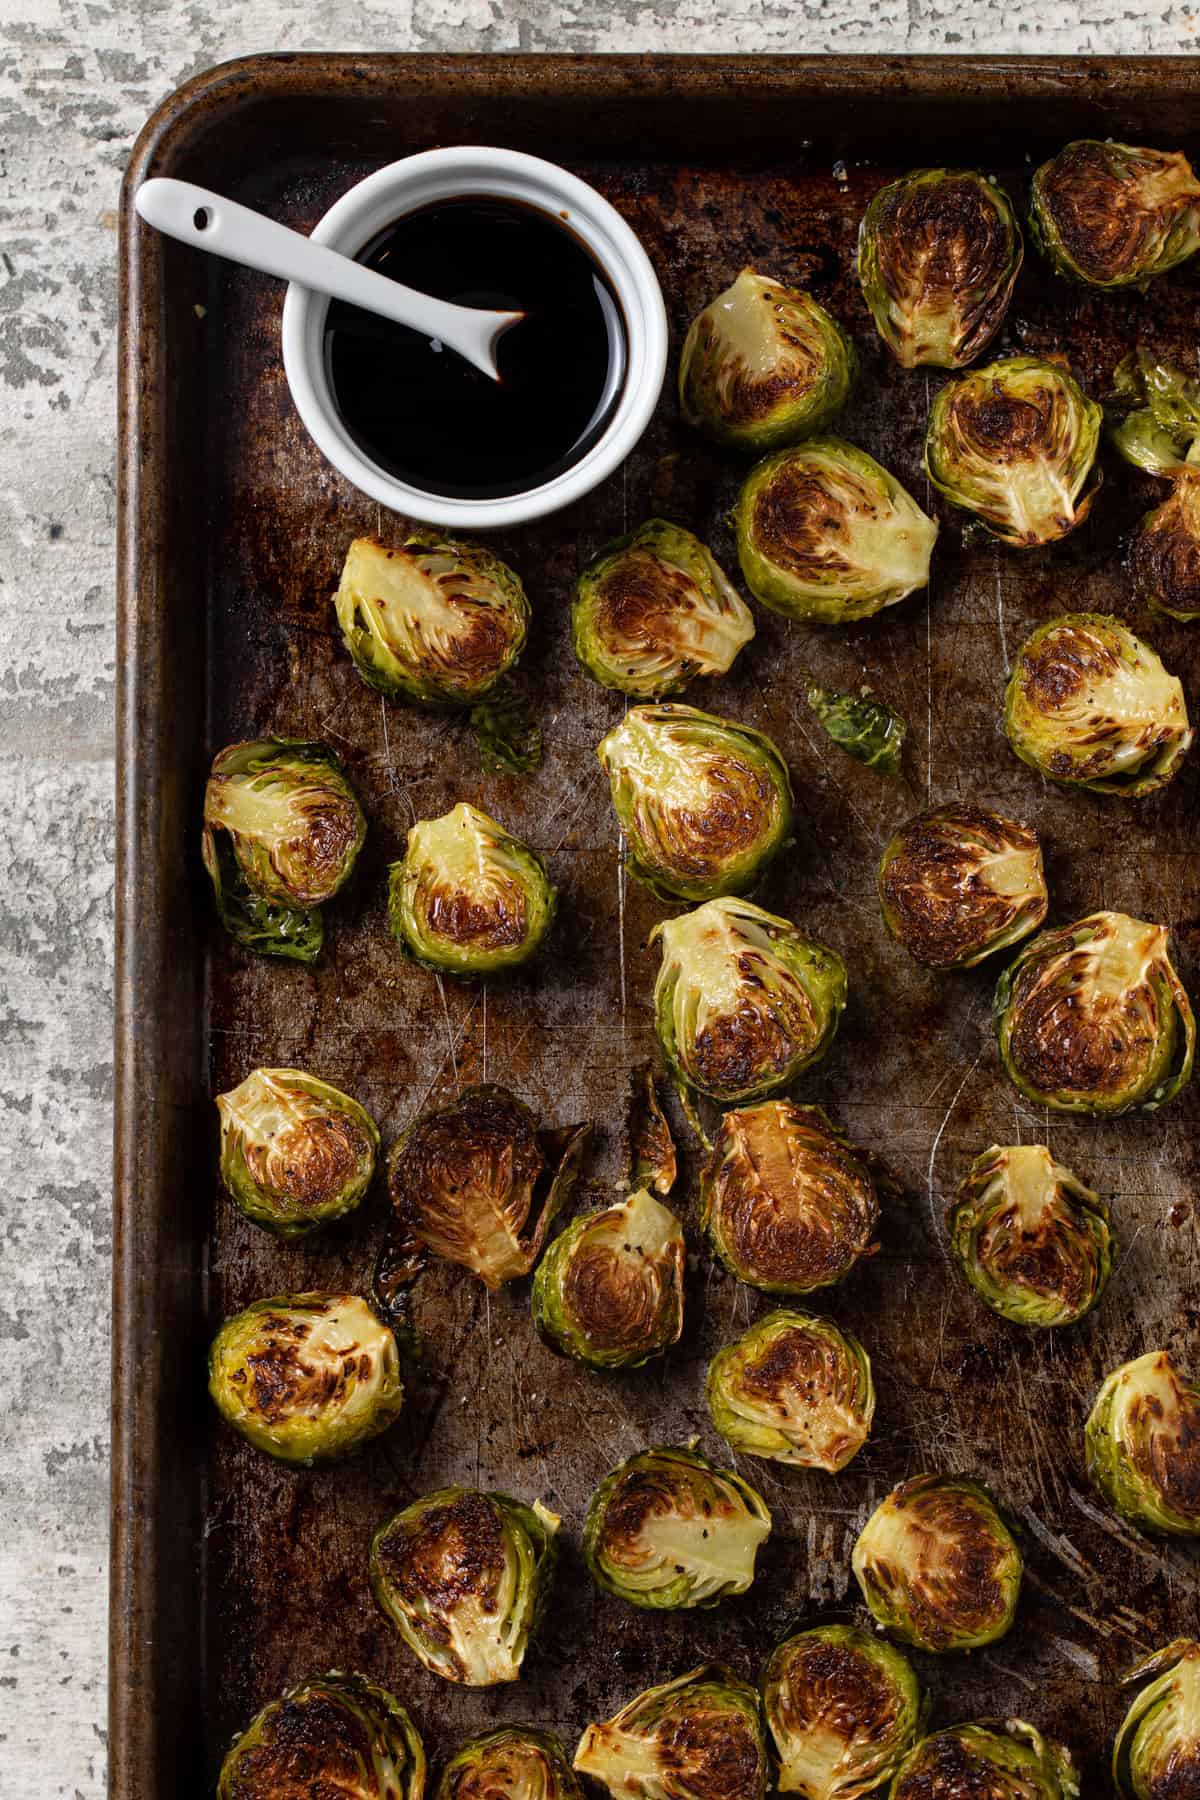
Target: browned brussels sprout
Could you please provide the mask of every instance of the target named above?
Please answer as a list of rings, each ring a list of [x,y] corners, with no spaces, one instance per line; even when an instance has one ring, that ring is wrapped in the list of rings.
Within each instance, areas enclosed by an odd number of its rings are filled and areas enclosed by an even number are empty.
[[[236,1739],[222,1762],[216,1800],[297,1800],[337,1795],[338,1800],[424,1800],[427,1763],[421,1738],[406,1709],[387,1691],[362,1675],[334,1672],[304,1681],[264,1707]]]
[[[920,1740],[905,1758],[889,1790],[889,1800],[1002,1800],[1078,1800],[1080,1789],[1070,1753],[1021,1719],[989,1719],[958,1725]]]
[[[748,1684],[718,1665],[703,1665],[676,1679],[639,1694],[608,1721],[588,1725],[575,1755],[575,1768],[604,1785],[615,1800],[765,1800],[771,1774],[757,1695]]]
[[[1200,186],[1185,155],[1106,141],[1083,139],[1071,142],[1033,174],[1030,218],[1035,242],[1059,274],[1102,289],[1140,286],[1189,258],[1200,245]]]
[[[421,820],[409,829],[404,857],[390,866],[388,914],[393,935],[415,961],[432,970],[462,977],[483,976],[521,966],[537,952],[554,922],[557,894],[541,857],[482,811],[462,801],[437,820]]]
[[[1200,1642],[1180,1638],[1142,1659],[1124,1678],[1125,1683],[1147,1682],[1131,1705],[1119,1729],[1113,1746],[1112,1773],[1120,1800],[1166,1800],[1200,1794]]]
[[[771,1656],[763,1680],[764,1713],[780,1760],[779,1792],[800,1794],[806,1800],[857,1800],[882,1788],[922,1733],[927,1709],[916,1675],[906,1657],[886,1641],[849,1626],[833,1624],[800,1632],[779,1645]]]
[[[1130,568],[1136,595],[1153,610],[1187,624],[1200,618],[1200,470],[1177,475],[1167,499],[1141,519],[1130,549]]]
[[[1035,832],[995,811],[967,803],[952,803],[917,814],[894,835],[883,853],[878,880],[881,909],[886,926],[920,964],[939,969],[971,967],[998,950],[1010,947],[1043,922],[1049,905],[1040,844]]]
[[[226,1189],[247,1218],[283,1239],[301,1236],[349,1213],[358,1206],[372,1179],[380,1142],[378,1127],[358,1102],[331,1085],[299,1069],[255,1069],[234,1089],[217,1097],[221,1139],[221,1176]]]
[[[1115,1369],[1103,1382],[1084,1430],[1088,1474],[1097,1489],[1115,1510],[1141,1530],[1168,1535],[1200,1537],[1200,1388],[1181,1371],[1168,1351],[1152,1351]]]
[[[1200,382],[1169,363],[1156,359],[1148,350],[1141,348],[1126,355],[1114,370],[1113,388],[1104,405],[1112,443],[1126,461],[1150,474],[1170,478],[1194,468],[1200,460]]]
[[[433,1800],[584,1800],[581,1784],[572,1770],[563,1745],[553,1733],[528,1726],[503,1726],[465,1741],[445,1766]]]
[[[709,1365],[706,1392],[713,1423],[735,1450],[798,1467],[819,1468],[835,1474],[848,1464],[866,1441],[874,1415],[875,1395],[869,1356],[859,1341],[827,1320],[782,1308],[756,1321],[738,1340],[718,1351]]]
[[[631,1074],[627,1127],[632,1187],[645,1187],[664,1197],[670,1193],[678,1174],[677,1153],[669,1124],[662,1108],[652,1067],[648,1062],[634,1069]]]
[[[683,1325],[685,1242],[678,1218],[643,1188],[614,1205],[577,1216],[550,1245],[537,1268],[532,1293],[533,1318],[540,1335],[561,1352],[594,1369],[637,1368],[678,1341]]]

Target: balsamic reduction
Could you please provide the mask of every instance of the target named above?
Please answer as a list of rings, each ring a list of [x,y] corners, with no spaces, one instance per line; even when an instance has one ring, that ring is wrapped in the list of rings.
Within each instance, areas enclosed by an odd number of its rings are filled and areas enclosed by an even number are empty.
[[[496,357],[502,380],[495,382],[429,337],[336,300],[328,308],[324,346],[330,385],[341,420],[361,450],[387,472],[423,490],[456,498],[494,498],[528,491],[575,464],[601,435],[619,399],[626,370],[626,335],[619,303],[594,260],[568,227],[550,214],[521,202],[469,196],[426,206],[401,217],[365,247],[358,261],[441,299],[466,305],[526,312],[526,318],[500,336]]]

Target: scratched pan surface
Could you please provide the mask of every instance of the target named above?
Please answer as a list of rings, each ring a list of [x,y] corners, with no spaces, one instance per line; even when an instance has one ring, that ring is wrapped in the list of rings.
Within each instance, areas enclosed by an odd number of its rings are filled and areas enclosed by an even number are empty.
[[[483,1078],[508,1084],[550,1122],[597,1121],[577,1204],[596,1204],[621,1174],[628,1069],[653,1052],[649,932],[664,908],[621,874],[620,842],[593,750],[624,704],[580,677],[569,650],[566,603],[572,578],[598,544],[656,512],[691,526],[734,567],[727,516],[739,470],[680,427],[670,393],[627,467],[573,511],[495,542],[524,578],[536,618],[523,670],[542,700],[546,761],[529,779],[483,778],[468,733],[455,723],[384,704],[359,681],[334,635],[330,595],[351,536],[403,531],[323,464],[290,408],[278,352],[279,289],[145,236],[127,221],[122,564],[125,646],[112,1742],[115,1795],[205,1794],[232,1732],[285,1684],[333,1665],[369,1670],[410,1704],[438,1761],[460,1737],[500,1720],[537,1720],[568,1740],[641,1687],[717,1655],[749,1675],[791,1624],[860,1614],[848,1564],[857,1528],[894,1482],[924,1469],[972,1471],[993,1485],[1024,1523],[1028,1572],[1016,1629],[992,1651],[920,1661],[940,1724],[979,1714],[1020,1713],[1071,1744],[1099,1795],[1122,1670],[1149,1647],[1200,1628],[1196,1553],[1138,1539],[1100,1508],[1081,1473],[1081,1425],[1098,1379],[1116,1363],[1158,1345],[1198,1363],[1197,1089],[1161,1115],[1097,1124],[1049,1119],[1019,1098],[1000,1072],[989,1017],[994,971],[925,974],[886,938],[874,900],[874,866],[891,829],[926,801],[975,798],[1014,812],[1043,834],[1055,917],[1107,906],[1171,922],[1183,978],[1200,990],[1196,757],[1167,791],[1131,807],[1052,790],[1011,756],[999,726],[1005,665],[1031,626],[1073,606],[1110,608],[1147,632],[1197,699],[1200,639],[1136,613],[1122,563],[1123,541],[1155,487],[1114,464],[1088,526],[1061,546],[1022,555],[973,540],[945,516],[929,591],[845,632],[816,633],[757,611],[758,636],[730,677],[693,698],[771,734],[794,772],[798,829],[759,897],[843,952],[851,998],[834,1050],[802,1089],[894,1167],[904,1191],[882,1220],[881,1251],[821,1303],[871,1349],[880,1399],[872,1441],[839,1478],[742,1459],[776,1521],[751,1594],[714,1612],[645,1615],[593,1590],[580,1563],[579,1534],[590,1491],[614,1463],[648,1443],[692,1439],[721,1457],[701,1396],[708,1355],[770,1303],[712,1268],[697,1239],[696,1155],[676,1116],[684,1163],[676,1198],[693,1249],[684,1340],[665,1360],[630,1375],[594,1376],[554,1357],[533,1335],[526,1282],[491,1297],[465,1273],[440,1267],[418,1289],[428,1359],[399,1425],[352,1463],[311,1474],[277,1467],[218,1426],[204,1397],[203,1348],[224,1314],[271,1292],[367,1284],[385,1216],[381,1191],[351,1224],[296,1246],[280,1245],[243,1221],[219,1188],[212,1097],[260,1063],[304,1065],[358,1095],[390,1139],[422,1109]],[[748,260],[813,290],[853,331],[864,373],[841,427],[931,504],[919,462],[924,414],[942,376],[898,372],[877,343],[851,271],[857,221],[873,189],[903,166],[978,157],[1022,199],[1030,163],[1081,132],[1184,143],[1195,74],[1181,65],[510,60],[272,58],[199,80],[149,127],[132,172],[192,175],[303,228],[370,167],[433,142],[498,140],[566,160],[612,199],[645,243],[665,289],[675,349],[690,316]],[[473,1693],[427,1675],[376,1612],[366,1580],[369,1534],[391,1510],[450,1480],[540,1498],[563,1515],[564,1558],[550,1615],[517,1686]],[[223,742],[264,732],[328,739],[345,758],[371,825],[351,888],[328,912],[327,954],[315,970],[244,958],[215,931],[195,843],[205,766]],[[1123,1251],[1100,1312],[1069,1333],[1028,1336],[989,1315],[956,1281],[945,1257],[941,1208],[972,1157],[991,1142],[1043,1140],[1111,1201]],[[439,982],[401,959],[385,928],[383,880],[411,822],[464,798],[482,805],[546,855],[562,895],[554,938],[529,974],[486,989]],[[1134,297],[1097,297],[1054,282],[1031,256],[998,348],[1066,351],[1094,395],[1135,340],[1194,363],[1200,264]],[[826,743],[802,704],[805,667],[839,688],[870,682],[911,724],[903,781],[885,783]]]

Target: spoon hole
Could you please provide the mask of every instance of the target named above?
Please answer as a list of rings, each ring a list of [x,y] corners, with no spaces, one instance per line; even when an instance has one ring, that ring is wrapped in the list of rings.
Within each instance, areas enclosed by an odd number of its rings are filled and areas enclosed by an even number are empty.
[[[192,223],[197,232],[206,230],[210,222],[210,213],[207,207],[199,207],[194,211]]]

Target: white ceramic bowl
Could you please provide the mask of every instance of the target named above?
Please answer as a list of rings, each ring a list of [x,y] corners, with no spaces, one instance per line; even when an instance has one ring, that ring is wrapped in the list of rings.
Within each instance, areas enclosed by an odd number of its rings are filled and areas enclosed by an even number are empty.
[[[627,330],[627,369],[622,393],[606,429],[580,460],[551,480],[525,492],[492,499],[461,499],[432,494],[389,475],[359,449],[339,419],[327,377],[323,336],[328,299],[294,282],[287,287],[282,318],[283,361],[290,391],[303,423],[326,458],[360,490],[390,509],[420,521],[459,529],[484,530],[511,526],[557,511],[589,492],[617,468],[642,436],[661,392],[667,362],[667,324],[662,295],[654,271],[636,235],[601,194],[557,165],[527,154],[496,148],[466,146],[430,150],[387,165],[349,190],[320,220],[311,237],[354,257],[389,224],[413,209],[465,194],[522,200],[566,221],[604,271],[620,303]]]

